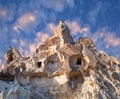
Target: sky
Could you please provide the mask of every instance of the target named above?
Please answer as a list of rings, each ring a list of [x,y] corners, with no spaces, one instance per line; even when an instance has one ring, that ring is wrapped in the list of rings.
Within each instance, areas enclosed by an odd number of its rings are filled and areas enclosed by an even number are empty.
[[[80,37],[87,37],[91,38],[94,42],[98,50],[103,50],[112,55],[119,58],[120,59],[120,27],[120,0],[0,0],[0,65],[3,63],[4,59],[4,55],[9,47],[11,46],[18,49],[22,55],[28,57],[28,56],[32,56],[35,50],[36,46],[45,40],[50,36],[54,35],[54,31],[59,22],[59,20],[63,20],[68,26],[70,28],[70,32],[73,37],[75,41]]]

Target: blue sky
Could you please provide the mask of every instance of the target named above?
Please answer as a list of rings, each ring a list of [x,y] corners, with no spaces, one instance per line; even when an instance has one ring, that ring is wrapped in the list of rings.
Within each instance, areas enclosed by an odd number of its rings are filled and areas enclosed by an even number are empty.
[[[60,19],[61,19],[66,22],[71,31],[71,33],[74,38],[74,40],[76,40],[80,37],[88,37],[92,39],[99,50],[103,50],[110,54],[119,58],[120,58],[120,26],[120,0],[0,0],[0,64],[2,63],[4,59],[4,55],[10,45],[16,48],[20,51],[22,55],[27,56],[32,55],[36,47],[36,45],[42,42],[50,36],[54,35],[54,30]]]

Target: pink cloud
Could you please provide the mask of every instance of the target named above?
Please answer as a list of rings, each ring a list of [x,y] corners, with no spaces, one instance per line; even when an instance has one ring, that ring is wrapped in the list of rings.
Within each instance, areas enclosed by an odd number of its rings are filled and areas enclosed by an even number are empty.
[[[50,23],[47,25],[47,29],[48,27],[53,33],[55,31],[56,25],[54,23]]]
[[[94,10],[93,8],[89,13],[89,19],[94,25],[97,19],[97,15],[98,16],[100,9],[101,11],[102,5],[99,1],[97,4],[97,5],[94,6]]]
[[[37,25],[34,25],[37,23],[36,18],[36,16],[32,13],[25,13],[24,15],[19,18],[14,26],[13,25],[13,30],[18,32],[20,28],[21,29],[25,30],[29,30],[33,27]]]
[[[11,3],[11,8],[9,5],[9,8],[6,7],[2,5],[0,5],[0,17],[2,23],[3,21],[3,23],[8,21],[12,21],[14,17],[14,15],[16,11],[15,12],[16,5],[13,3]]]
[[[82,27],[77,21],[66,21],[66,23],[70,29],[72,34],[75,35],[79,33],[80,34],[84,34],[82,35],[87,36],[90,31],[90,28],[87,26]]]
[[[62,11],[63,11],[64,7],[64,3],[63,0],[42,0],[41,3],[41,5],[45,7],[59,12]]]
[[[35,51],[36,49],[36,45],[34,44],[30,44],[29,47],[30,52],[31,56]]]
[[[96,42],[101,38],[103,38],[104,34],[103,32],[99,31],[98,31],[95,33],[90,35],[91,39],[95,42]]]
[[[0,15],[1,17],[5,17],[7,14],[6,10],[4,9],[0,9]]]
[[[19,48],[18,49],[20,53],[24,56],[29,56],[33,55],[34,51],[35,53],[36,45],[40,44],[40,43],[45,41],[49,36],[49,34],[48,33],[38,32],[37,32],[35,37],[32,42],[30,40],[29,42],[27,38],[23,40],[24,39],[20,39],[18,42],[18,40],[14,38],[11,40],[14,44],[19,43]],[[20,24],[16,24],[18,25],[13,27],[15,29],[13,30],[19,31],[17,27],[20,26],[26,26],[24,25],[28,26],[26,25],[29,24],[32,22],[35,23],[33,22],[37,20],[34,20],[34,16],[31,15],[33,14],[28,14],[26,15],[22,15],[25,17],[20,18],[18,22]],[[45,28],[46,30],[46,27],[50,29],[52,31],[54,31],[55,27],[56,27],[55,24],[52,23],[48,24]],[[25,23],[24,21],[25,19]],[[26,27],[24,27],[22,27],[24,28]]]
[[[36,37],[33,41],[32,43],[28,43],[26,39],[26,41],[22,40],[20,40],[20,45],[19,50],[21,54],[22,52],[22,55],[28,57],[28,56],[32,56],[36,49],[38,44],[42,44],[40,43],[43,42],[50,36],[46,33],[38,32],[37,34],[36,32]],[[27,46],[28,49],[26,49]]]
[[[107,33],[107,35],[105,35],[105,37],[104,41],[108,43],[109,45],[116,46],[120,46],[120,38],[116,37],[117,36],[113,33]]]
[[[20,50],[23,54],[23,56],[28,57],[28,56],[32,56],[36,49],[36,44],[31,44],[33,43],[26,45],[27,47],[28,45],[28,49],[27,49],[20,47]]]
[[[37,32],[39,33],[36,34],[36,39],[34,40],[38,43],[40,43],[44,41],[49,37],[48,33]]]
[[[27,44],[24,40],[20,40],[19,43],[21,47],[23,47]]]
[[[16,44],[18,40],[14,38],[11,40],[14,44]]]
[[[28,13],[24,15],[20,18],[19,18],[18,22],[20,26],[25,26],[27,24],[35,21],[35,15],[31,13]]]
[[[95,42],[100,43],[98,44],[102,43],[106,44],[106,48],[109,48],[111,46],[115,46],[113,47],[120,46],[120,38],[115,35],[116,34],[110,31],[108,31],[104,28],[100,30],[95,33],[90,35],[90,36],[93,40]],[[101,39],[102,39],[102,41],[98,41]]]
[[[70,7],[74,7],[75,3],[74,4],[74,0],[66,0],[66,1]]]

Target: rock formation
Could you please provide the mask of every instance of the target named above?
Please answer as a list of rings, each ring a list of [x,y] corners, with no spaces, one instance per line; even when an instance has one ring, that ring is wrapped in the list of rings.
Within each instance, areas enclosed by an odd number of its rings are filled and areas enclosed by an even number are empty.
[[[5,62],[4,62],[2,71],[0,74],[0,99],[120,99],[120,61],[116,58],[102,51],[97,50],[92,40],[88,38],[82,38],[78,39],[75,43],[70,33],[70,31],[66,24],[62,21],[60,21],[60,22],[56,29],[54,33],[54,36],[47,39],[46,41],[39,45],[34,54],[33,57],[27,57],[29,58],[24,57],[19,53],[17,49],[10,47],[5,55]]]

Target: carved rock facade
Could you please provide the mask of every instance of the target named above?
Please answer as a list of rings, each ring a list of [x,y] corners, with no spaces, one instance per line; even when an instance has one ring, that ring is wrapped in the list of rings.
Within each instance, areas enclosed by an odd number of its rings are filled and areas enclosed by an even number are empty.
[[[11,47],[8,50],[5,56],[5,61],[3,65],[3,69],[0,75],[0,95],[1,99],[57,99],[119,99],[120,97],[120,61],[116,58],[113,57],[102,51],[98,51],[94,44],[92,40],[88,38],[81,38],[76,42],[75,43],[70,33],[70,31],[66,24],[62,21],[60,21],[60,22],[56,29],[54,33],[55,33],[54,36],[49,38],[44,42],[36,48],[36,52],[34,53],[33,57],[28,57],[28,58],[21,56],[19,52],[15,49]]]

